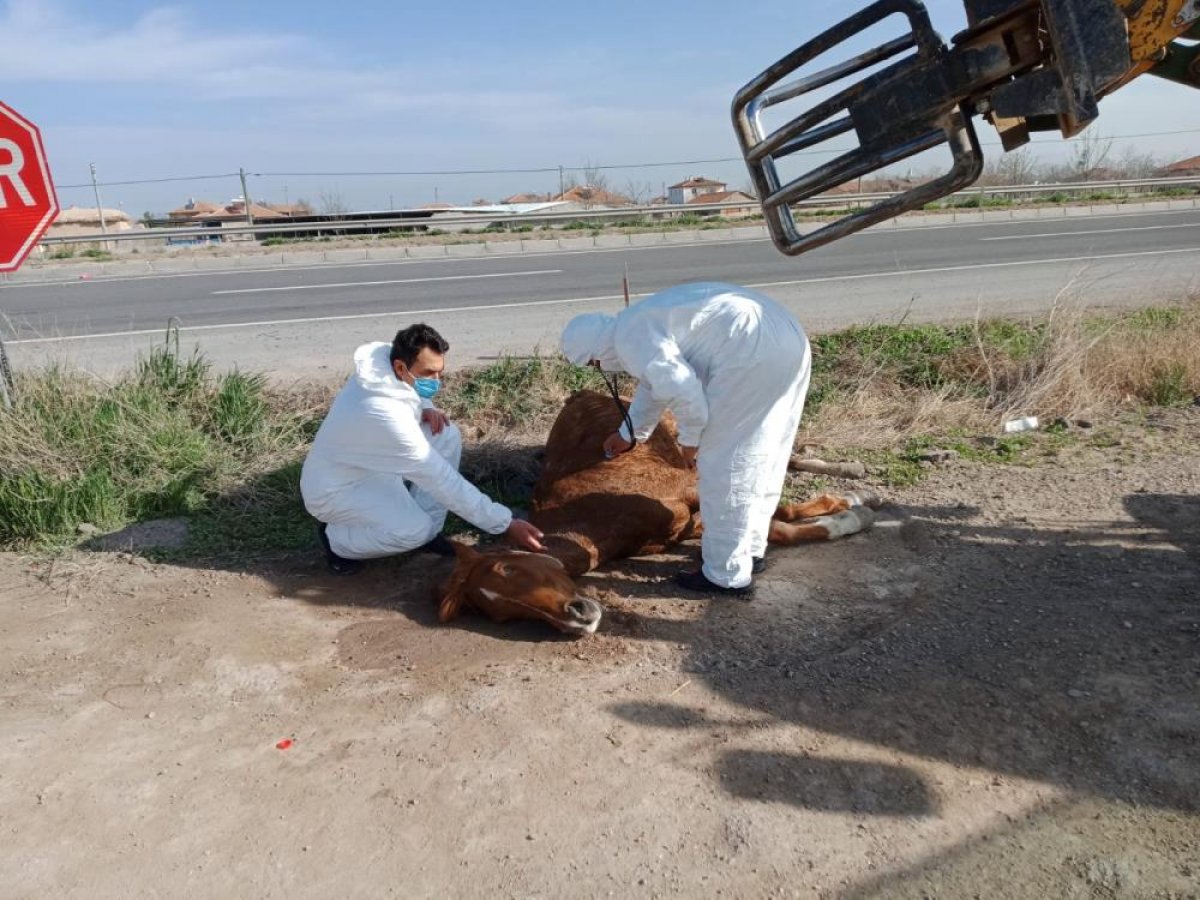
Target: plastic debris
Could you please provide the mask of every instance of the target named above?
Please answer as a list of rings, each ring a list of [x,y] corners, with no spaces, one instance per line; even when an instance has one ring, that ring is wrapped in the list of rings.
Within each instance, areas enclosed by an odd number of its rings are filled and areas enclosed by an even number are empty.
[[[285,738],[277,742],[276,748],[280,750],[286,750],[290,748],[293,744],[293,740],[289,738]]]
[[[1029,416],[1011,420],[1004,423],[1003,429],[1005,433],[1013,433],[1036,430],[1039,426],[1039,421],[1037,417],[1033,416]]]

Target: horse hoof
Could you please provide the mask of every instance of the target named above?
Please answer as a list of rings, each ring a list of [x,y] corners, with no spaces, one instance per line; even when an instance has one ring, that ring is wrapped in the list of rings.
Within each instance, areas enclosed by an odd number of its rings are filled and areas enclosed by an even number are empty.
[[[847,499],[850,503],[851,507],[863,507],[871,509],[877,509],[882,506],[883,501],[878,495],[871,491],[863,490],[858,490],[845,495]]]

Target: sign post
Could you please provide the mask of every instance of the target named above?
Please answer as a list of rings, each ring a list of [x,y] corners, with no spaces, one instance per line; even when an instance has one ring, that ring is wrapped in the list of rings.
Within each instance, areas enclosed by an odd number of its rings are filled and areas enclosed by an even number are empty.
[[[13,271],[18,268],[57,215],[59,208],[40,134],[35,125],[4,104],[0,102],[0,272]]]

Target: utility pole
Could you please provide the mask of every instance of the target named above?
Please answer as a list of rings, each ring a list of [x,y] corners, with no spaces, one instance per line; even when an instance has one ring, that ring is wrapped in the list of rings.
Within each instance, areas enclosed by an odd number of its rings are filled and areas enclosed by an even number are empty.
[[[99,192],[96,171],[96,167],[94,163],[90,163],[89,167],[99,221],[102,234],[107,234],[106,222]],[[109,246],[104,242],[105,250]]]
[[[6,408],[11,409],[13,405],[11,377],[11,372],[3,341],[0,339],[0,402]]]
[[[559,182],[560,190],[559,199],[562,200],[565,193],[564,170],[562,165],[558,165],[559,175]]]
[[[247,222],[251,228],[255,225],[251,208],[251,202],[247,187],[246,174],[243,168],[239,168],[239,174],[241,183],[244,206]]]

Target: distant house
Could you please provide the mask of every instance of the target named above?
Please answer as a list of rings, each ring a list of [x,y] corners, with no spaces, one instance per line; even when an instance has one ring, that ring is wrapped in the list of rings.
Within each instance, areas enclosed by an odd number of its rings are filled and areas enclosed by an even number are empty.
[[[745,203],[745,205],[719,210],[713,210],[697,211],[701,215],[719,215],[729,217],[736,217],[753,215],[760,211],[755,199],[744,192],[735,190],[736,191],[723,191],[699,195],[688,201],[686,205],[700,205],[726,203]]]
[[[1170,164],[1163,169],[1161,174],[1168,177],[1185,177],[1200,176],[1200,156],[1193,156]]]
[[[94,207],[78,207],[72,206],[61,211],[47,231],[47,237],[71,236],[99,234],[101,230],[101,211]],[[129,217],[123,210],[111,209],[103,209],[104,228],[108,233],[129,231],[136,227]]]
[[[516,194],[506,198],[501,201],[502,205],[541,203],[552,201],[552,195],[526,192]]]
[[[608,208],[632,206],[633,202],[626,196],[609,191],[601,187],[589,185],[578,185],[570,188],[552,198],[551,202],[579,203],[585,208]]]
[[[277,204],[264,204],[270,209],[278,213],[293,217],[311,216],[315,213],[311,206],[306,203]]]
[[[184,205],[168,212],[168,219],[173,222],[190,221],[195,221],[207,214],[218,214],[222,209],[221,205],[205,201],[199,201],[189,198]]]
[[[245,201],[239,197],[224,205],[191,199],[183,206],[170,211],[167,220],[175,224],[215,225],[244,222],[246,218]],[[252,202],[249,210],[256,221],[279,221],[292,217],[291,209],[300,207],[275,207]]]
[[[668,196],[669,203],[682,205],[691,202],[695,197],[703,195],[724,192],[727,188],[727,184],[699,176],[695,176],[668,187]]]

